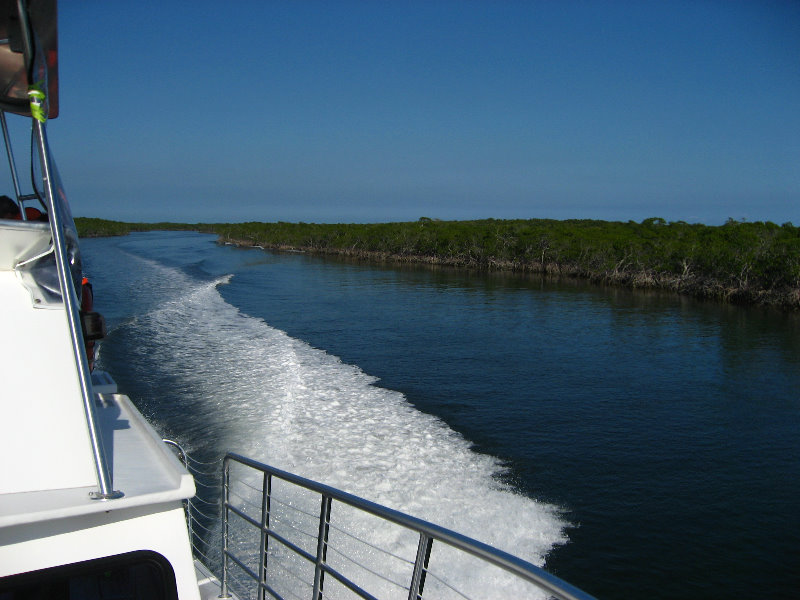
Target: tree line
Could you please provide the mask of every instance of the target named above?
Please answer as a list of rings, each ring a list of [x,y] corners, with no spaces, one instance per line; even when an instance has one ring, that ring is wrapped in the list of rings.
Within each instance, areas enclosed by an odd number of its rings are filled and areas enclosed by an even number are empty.
[[[80,237],[86,238],[93,237],[104,237],[123,236],[133,232],[138,232],[160,230],[174,230],[197,231],[209,227],[201,224],[191,224],[167,222],[153,223],[131,223],[87,217],[79,217],[74,219]],[[207,228],[202,230],[210,232]]]
[[[729,221],[719,227],[653,218],[638,222],[615,222],[596,220],[552,220],[548,219],[443,221],[424,217],[414,222],[363,224],[331,224],[264,222],[209,224],[134,224],[92,219],[75,219],[81,235],[123,235],[130,231],[161,229],[197,230],[217,234],[221,242],[283,250],[289,249],[362,258],[447,265],[487,270],[498,269],[587,278],[594,281],[637,288],[666,289],[693,296],[740,303],[772,305],[796,310],[800,308],[800,228],[788,223]]]

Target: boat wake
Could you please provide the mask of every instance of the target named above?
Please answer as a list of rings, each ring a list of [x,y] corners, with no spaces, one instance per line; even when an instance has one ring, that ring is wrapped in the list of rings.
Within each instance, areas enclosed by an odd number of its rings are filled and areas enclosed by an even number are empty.
[[[193,453],[218,459],[227,449],[455,530],[541,566],[553,546],[566,542],[565,523],[557,507],[520,495],[498,478],[504,469],[497,459],[471,451],[469,442],[438,419],[415,409],[401,393],[376,386],[375,378],[329,354],[245,314],[224,300],[217,289],[230,281],[231,275],[200,282],[179,270],[152,262],[145,270],[160,281],[160,303],[144,315],[120,323],[105,342],[100,361],[115,375],[115,363],[125,356],[131,380],[145,387],[129,391],[119,376],[121,390],[130,394],[142,411],[164,429],[163,434],[178,437]]]

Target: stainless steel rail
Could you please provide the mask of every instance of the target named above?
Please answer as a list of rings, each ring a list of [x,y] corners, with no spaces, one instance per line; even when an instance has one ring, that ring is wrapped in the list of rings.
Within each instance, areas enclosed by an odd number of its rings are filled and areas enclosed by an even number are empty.
[[[32,141],[31,172],[34,179],[34,150],[39,161],[43,201],[48,213],[60,289],[68,324],[81,394],[99,489],[90,496],[98,500],[109,500],[123,497],[123,492],[113,490],[111,473],[101,437],[98,431],[89,363],[84,350],[84,343],[79,311],[79,290],[74,282],[71,260],[67,248],[66,227],[73,222],[66,201],[61,195],[60,182],[48,147],[45,124],[32,116]],[[25,0],[17,0],[16,5],[24,51],[24,58],[29,84],[33,83],[35,43]],[[0,121],[2,126],[16,193],[18,200],[23,199],[20,192],[5,116]],[[20,207],[23,221],[25,218],[25,207],[21,202]],[[33,189],[37,191],[37,182],[33,180]]]
[[[51,227],[55,257],[61,291],[71,338],[73,354],[78,372],[78,376],[98,484],[98,491],[91,494],[92,499],[104,501],[121,498],[124,494],[120,491],[113,490],[111,473],[107,457],[98,428],[89,364],[84,348],[84,342],[79,313],[78,291],[74,287],[67,253],[63,222],[54,183],[53,167],[51,163],[44,125],[33,118],[34,133],[42,166],[44,191]]]
[[[439,526],[333,488],[230,452],[223,461],[222,562],[222,599],[231,597],[228,590],[232,567],[237,569],[258,586],[258,599],[264,598],[268,594],[273,597],[281,598],[268,581],[265,563],[271,539],[315,566],[311,600],[322,600],[325,578],[330,576],[361,598],[375,598],[370,593],[331,566],[327,560],[328,538],[331,525],[331,514],[334,501],[345,504],[416,533],[419,539],[412,575],[407,587],[409,600],[421,600],[433,544],[439,542],[478,558],[536,586],[541,590],[560,600],[590,600],[591,596],[534,565],[483,543]],[[270,526],[270,506],[274,478],[321,495],[315,555],[306,551],[287,539]],[[231,486],[231,466],[239,464],[262,474],[260,519],[254,519],[232,501]],[[259,563],[258,572],[247,566],[248,559],[237,555],[230,545],[230,529],[235,519],[260,531]]]
[[[170,439],[164,438],[163,437],[162,442],[175,450],[178,458],[183,466],[189,471],[188,455],[179,443]],[[194,541],[194,537],[193,524],[194,526],[193,507],[191,501],[187,499],[183,501],[184,510],[185,512],[188,532],[190,541]]]

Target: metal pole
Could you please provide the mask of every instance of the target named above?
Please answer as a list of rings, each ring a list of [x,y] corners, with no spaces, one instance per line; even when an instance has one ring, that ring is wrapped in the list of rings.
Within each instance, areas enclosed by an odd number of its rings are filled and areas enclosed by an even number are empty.
[[[318,535],[318,542],[316,558],[314,583],[312,600],[322,600],[322,596],[324,581],[324,572],[323,567],[325,563],[326,559],[330,520],[331,507],[332,501],[331,497],[323,494],[321,502],[320,517]]]
[[[418,547],[408,598],[410,600],[421,600],[433,541],[431,537],[420,531]]]
[[[100,500],[108,500],[123,497],[122,492],[112,490],[111,478],[106,457],[97,428],[90,371],[83,344],[83,338],[78,309],[79,304],[71,277],[61,216],[56,203],[52,172],[44,124],[36,118],[32,118],[32,135],[36,140],[42,172],[42,181],[49,217],[59,281],[71,338],[73,352],[78,372],[78,378],[87,424],[98,483],[98,492],[92,493],[90,497]],[[33,47],[30,24],[24,0],[17,0],[17,5],[24,47],[25,64],[29,79],[32,73]]]
[[[259,565],[259,575],[261,584],[259,587],[259,600],[264,600],[266,591],[268,537],[267,531],[269,526],[269,512],[271,477],[268,473],[264,472],[262,482],[261,528],[261,535]]]
[[[228,517],[229,489],[230,481],[230,462],[227,456],[223,464],[223,493],[222,516],[222,524],[223,528],[222,535],[222,573],[221,592],[218,598],[223,599],[231,598],[228,589],[228,528],[229,530]]]
[[[38,145],[39,156],[42,167],[43,185],[47,203],[57,269],[72,344],[72,348],[78,372],[78,378],[98,483],[99,491],[91,494],[92,498],[99,500],[108,500],[123,497],[123,493],[112,489],[110,472],[102,441],[98,431],[88,359],[85,353],[82,330],[79,315],[79,304],[72,280],[60,212],[56,202],[44,124],[33,118],[33,132]]]
[[[23,53],[25,60],[26,71],[30,75],[32,70],[30,61],[33,59],[33,44],[30,35],[30,28],[26,4],[25,0],[17,0],[17,9],[20,21],[22,31]]]

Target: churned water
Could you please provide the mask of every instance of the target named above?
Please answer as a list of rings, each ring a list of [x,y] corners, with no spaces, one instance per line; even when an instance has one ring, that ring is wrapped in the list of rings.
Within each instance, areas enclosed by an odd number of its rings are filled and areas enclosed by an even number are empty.
[[[215,245],[213,236],[190,233],[156,232],[83,241],[86,269],[94,282],[97,308],[107,316],[111,333],[102,346],[100,361],[164,435],[176,437],[202,457],[233,450],[457,530],[537,563],[600,598],[723,598],[749,596],[793,597],[800,588],[800,398],[800,323],[797,316],[703,303],[663,294],[647,294],[505,275],[370,265]]]

